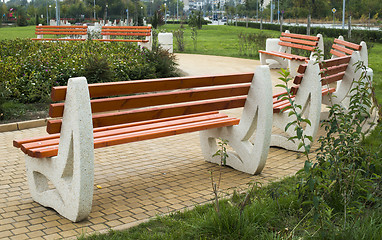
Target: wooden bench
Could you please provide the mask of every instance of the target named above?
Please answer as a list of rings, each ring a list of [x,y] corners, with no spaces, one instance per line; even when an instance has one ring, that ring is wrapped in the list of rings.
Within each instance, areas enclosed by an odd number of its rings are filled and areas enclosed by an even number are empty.
[[[14,141],[14,146],[20,148],[26,155],[26,163],[27,175],[32,198],[44,206],[51,207],[63,216],[75,222],[86,218],[91,210],[94,181],[94,148],[98,148],[191,132],[200,131],[201,149],[207,161],[220,163],[220,159],[211,156],[217,151],[216,139],[220,137],[227,140],[234,152],[230,152],[226,164],[238,170],[253,174],[260,173],[264,166],[268,154],[272,123],[272,89],[269,68],[265,66],[259,66],[254,73],[222,75],[201,77],[190,77],[133,81],[93,84],[88,85],[84,77],[69,79],[68,86],[54,87],[51,94],[53,102],[50,107],[50,116],[55,119],[48,120],[47,131],[50,135],[23,140]],[[228,116],[222,110],[244,107],[240,119]],[[48,182],[55,187],[50,189]]]
[[[259,50],[260,57],[260,61],[262,65],[268,65],[272,68],[288,68],[292,76],[296,76],[298,66],[305,63],[310,59],[314,59],[314,53],[316,48],[320,48],[323,53],[324,48],[323,39],[321,33],[316,36],[311,36],[299,34],[292,34],[288,31],[282,33],[280,39],[267,39],[266,44],[266,50]],[[295,55],[297,54],[292,54],[292,49],[299,49],[304,50],[310,52],[310,57]]]
[[[108,42],[137,42],[140,46],[148,48],[150,51],[152,48],[152,30],[151,26],[103,26],[101,30],[101,34],[104,39],[95,39],[93,40]]]
[[[36,26],[36,30],[35,33],[37,36],[37,38],[33,38],[30,40],[57,41],[83,41],[87,40],[87,25],[75,26],[44,26],[40,24],[40,25]],[[44,35],[48,35],[52,36],[53,35],[55,37],[44,37]],[[68,36],[64,38],[59,38],[58,36]]]
[[[301,64],[297,71],[299,74],[294,79],[292,88],[293,98],[296,104],[302,106],[302,109],[297,111],[310,121],[311,125],[306,125],[303,133],[315,139],[320,124],[321,114],[321,104],[331,105],[331,102],[345,106],[348,102],[344,101],[349,94],[353,83],[353,79],[359,79],[360,75],[360,71],[355,72],[356,68],[355,64],[360,58],[359,52],[355,51],[351,56],[343,56],[336,58],[322,61],[321,64],[315,64],[313,59],[306,64]],[[273,96],[273,125],[280,129],[281,133],[272,134],[271,142],[271,146],[276,146],[295,151],[304,151],[304,148],[298,149],[300,142],[287,140],[291,137],[296,135],[293,125],[285,133],[285,126],[296,119],[294,115],[289,116],[289,110],[283,111],[284,108],[291,105],[288,100],[279,100],[277,99],[283,92]],[[331,83],[340,82],[337,88],[330,87]],[[332,94],[336,97],[331,97]]]

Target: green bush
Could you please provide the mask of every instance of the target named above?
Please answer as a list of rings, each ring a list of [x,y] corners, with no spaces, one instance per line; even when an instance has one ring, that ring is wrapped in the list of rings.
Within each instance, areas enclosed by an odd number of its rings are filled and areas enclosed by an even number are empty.
[[[136,44],[116,43],[106,43],[93,41],[79,42],[35,42],[28,40],[22,40],[19,39],[10,41],[0,41],[0,84],[4,87],[5,95],[12,99],[17,99],[21,102],[28,103],[42,101],[46,101],[49,97],[52,86],[65,85],[70,77],[84,76],[88,78],[89,83],[97,82],[118,81],[175,76],[175,63],[172,55],[166,54],[159,50],[153,52],[146,49],[140,49]]]
[[[382,43],[382,31],[370,30],[352,30],[352,40],[358,40],[360,39],[367,42],[377,42]],[[316,35],[320,33],[325,37],[331,37],[335,38],[341,35],[345,37],[347,36],[348,32],[346,29],[338,29],[319,27],[311,27],[310,31],[311,35]],[[306,26],[293,26],[283,25],[283,31],[288,30],[292,33],[303,34],[307,34]],[[280,24],[271,24],[263,23],[263,29],[273,30],[278,31],[280,30]],[[260,23],[248,22],[248,27],[260,29]],[[246,26],[246,22],[238,22],[237,25],[240,26]]]

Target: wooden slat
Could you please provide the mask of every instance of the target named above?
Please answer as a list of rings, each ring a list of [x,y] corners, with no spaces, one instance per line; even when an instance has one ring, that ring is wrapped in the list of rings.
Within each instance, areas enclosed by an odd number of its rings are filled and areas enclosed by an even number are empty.
[[[135,39],[92,39],[96,41],[107,42],[149,42],[149,40],[147,40],[141,39],[143,40]]]
[[[45,41],[84,41],[87,39],[77,38],[79,39],[74,39],[58,38],[33,38],[30,40]]]
[[[293,83],[296,84],[301,84],[302,80],[304,76],[302,73],[301,75],[299,75],[295,76]]]
[[[331,49],[330,54],[331,54],[338,57],[342,57],[347,56],[346,54],[339,52],[333,49]]]
[[[330,76],[323,77],[321,80],[321,84],[324,85],[326,85],[336,81],[342,80],[345,73],[346,72],[339,72],[341,73],[334,74]]]
[[[281,42],[280,40],[279,45],[295,48],[311,51],[313,51],[311,52],[315,51],[315,47],[313,47],[302,45],[285,42]]]
[[[48,26],[44,25],[46,26],[36,26],[36,29],[52,29],[56,28],[61,29],[72,29],[81,28],[86,29],[89,27],[81,25],[77,26]]]
[[[286,33],[284,32],[280,35],[287,37],[292,37],[302,39],[310,40],[314,41],[318,41],[319,39],[320,38],[316,36],[312,36],[300,34]]]
[[[253,73],[244,73],[242,74],[233,74],[213,76],[197,77],[191,77],[159,79],[129,81],[119,82],[103,83],[89,84],[89,92],[91,98],[112,96],[119,95],[125,95],[137,93],[160,91],[182,89],[198,87],[214,86],[223,85],[245,83],[250,83],[253,78]],[[53,87],[51,94],[52,101],[61,101],[65,100],[67,86],[60,86],[58,87]]]
[[[227,117],[227,118],[208,120],[194,123],[190,123],[174,126],[167,126],[162,128],[156,129],[146,130],[137,132],[118,135],[115,136],[98,138],[94,140],[94,147],[98,148],[116,145],[126,143],[137,141],[147,140],[162,137],[169,136],[191,132],[198,131],[207,130],[207,129],[223,127],[237,125],[240,120],[235,118],[231,118]],[[30,149],[27,153],[33,156],[39,158],[49,157],[57,155],[58,151],[58,145],[32,149]]]
[[[311,41],[305,40],[297,39],[285,37],[280,37],[280,40],[286,42],[290,42],[300,44],[306,45],[317,46],[318,44],[319,43],[315,41]]]
[[[347,54],[348,55],[352,55],[352,54],[354,51],[350,49],[348,49],[344,47],[334,44],[333,43],[332,48]]]
[[[362,46],[358,44],[353,43],[346,41],[338,39],[334,39],[334,43],[335,43],[351,48],[357,51],[361,50]]]
[[[299,66],[297,72],[301,74],[305,73],[307,66],[307,64],[302,64],[300,65]]]
[[[93,129],[94,134],[95,133],[103,131],[106,131],[118,129],[132,127],[148,124],[153,124],[168,121],[174,121],[176,120],[188,118],[189,119],[197,117],[204,116],[208,115],[211,116],[219,114],[218,110],[212,112],[206,112],[195,114],[185,115],[173,117],[143,121],[125,124],[121,124],[112,126],[96,128]],[[52,134],[46,136],[28,139],[20,140],[14,140],[13,142],[13,146],[19,148],[20,148],[22,144],[26,144],[34,142],[39,142],[53,139],[61,137],[60,136],[60,134]]]
[[[174,119],[168,119],[165,121],[159,121],[151,123],[133,124],[128,125],[124,127],[120,127],[112,129],[103,129],[105,130],[95,129],[96,130],[93,135],[94,139],[105,137],[118,135],[154,129],[162,128],[168,126],[175,126],[187,123],[194,123],[209,120],[227,118],[228,116],[224,114],[215,113],[213,114],[206,114],[198,116],[193,116]],[[33,152],[33,149],[39,148],[43,148],[51,146],[58,145],[59,143],[59,136],[54,138],[41,140],[42,141],[36,141],[28,143],[21,144],[21,149],[24,153],[28,154],[28,152]]]
[[[259,53],[262,53],[279,57],[287,59],[300,61],[304,61],[308,59],[307,57],[304,57],[292,54],[282,52],[270,51],[258,50]]]
[[[328,68],[333,66],[337,66],[342,64],[349,63],[351,56],[342,56],[344,57],[340,57],[326,60],[321,63],[323,64],[320,64],[320,68]]]
[[[107,32],[102,32],[101,35],[117,36],[149,36],[152,34],[148,33],[121,33],[123,32],[119,33]]]
[[[335,66],[325,69],[324,70],[321,74],[322,77],[333,75],[338,73],[346,71],[346,70],[348,66],[348,64],[340,64],[342,65]]]
[[[149,26],[103,26],[102,29],[150,29],[153,27]]]
[[[250,87],[250,83],[232,86],[220,86],[213,88],[204,88],[180,91],[166,92],[162,92],[150,94],[127,96],[123,97],[109,98],[91,100],[91,104],[92,112],[95,113],[127,109],[155,106],[178,103],[204,100],[237,96],[247,95]],[[49,116],[54,118],[63,116],[64,103],[50,104]]]
[[[208,100],[200,102],[195,102],[173,105],[134,110],[123,112],[104,114],[93,115],[93,128],[133,122],[154,119],[170,117],[174,116],[185,115],[204,112],[214,111],[243,107],[245,103],[246,96],[239,96],[241,97]],[[47,126],[47,132],[51,134],[60,132],[62,121],[61,119],[57,119],[53,120],[49,120]]]

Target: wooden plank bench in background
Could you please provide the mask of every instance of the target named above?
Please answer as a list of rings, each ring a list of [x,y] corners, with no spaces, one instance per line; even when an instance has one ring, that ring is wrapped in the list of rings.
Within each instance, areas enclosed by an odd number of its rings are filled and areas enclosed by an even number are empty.
[[[150,51],[152,48],[152,30],[151,26],[103,26],[101,30],[102,39],[95,39],[93,40],[108,42],[137,42],[140,46],[148,48]]]
[[[267,39],[266,44],[266,50],[259,50],[260,57],[260,61],[262,65],[268,65],[272,68],[288,68],[292,76],[296,76],[298,65],[306,63],[310,59],[314,59],[314,53],[316,48],[320,48],[323,53],[324,49],[323,38],[321,34],[319,34],[316,36],[311,36],[299,34],[292,34],[288,31],[282,33],[279,39],[275,38]],[[292,53],[292,49],[299,49],[304,50],[310,52],[310,57],[300,56]]]
[[[314,64],[315,60],[311,60],[306,64],[300,65],[297,71],[299,75],[295,76],[292,88],[293,98],[296,104],[302,106],[302,110],[297,110],[312,123],[305,126],[304,134],[310,136],[314,139],[317,135],[318,128],[322,117],[322,104],[329,105],[332,103],[339,104],[347,108],[348,103],[346,100],[350,93],[354,79],[359,79],[361,71],[355,72],[356,68],[355,64],[360,58],[359,51],[354,51],[351,56],[347,55],[332,59],[324,60],[319,64]],[[284,132],[286,125],[296,119],[294,115],[289,116],[289,110],[283,111],[285,107],[290,106],[289,100],[278,100],[277,97],[286,92],[273,95],[273,125],[281,130],[282,134],[272,134],[271,142],[271,146],[275,146],[282,147],[289,150],[298,151],[298,147],[300,143],[299,141],[289,141],[288,138],[296,135],[295,131],[293,126],[289,127],[288,131]],[[340,82],[336,88],[331,87],[330,84]],[[304,149],[300,149],[299,151],[304,151]],[[332,94],[336,97],[331,97]]]
[[[35,33],[37,36],[37,38],[32,38],[31,40],[55,41],[83,41],[87,40],[87,29],[88,29],[87,25],[75,26],[44,26],[40,24],[39,26],[36,26],[36,30]],[[61,38],[57,36],[66,36],[68,37]],[[49,35],[50,37],[44,37],[44,35]],[[51,37],[52,35],[55,37]]]
[[[50,116],[54,118],[48,121],[47,132],[51,135],[30,139],[14,141],[14,146],[20,148],[26,155],[26,163],[27,175],[32,198],[44,206],[51,207],[63,216],[75,222],[86,218],[91,210],[94,181],[94,148],[98,148],[191,132],[200,131],[201,149],[207,161],[220,163],[220,159],[211,156],[217,151],[216,139],[220,137],[226,139],[235,152],[230,152],[226,164],[238,170],[253,174],[260,173],[264,166],[268,154],[272,123],[272,89],[269,68],[265,66],[257,66],[255,73],[161,79],[92,84],[87,85],[85,77],[69,79],[68,86],[54,87],[51,95],[54,102],[50,108]],[[240,120],[218,111],[244,107]],[[48,182],[55,187],[50,189]]]

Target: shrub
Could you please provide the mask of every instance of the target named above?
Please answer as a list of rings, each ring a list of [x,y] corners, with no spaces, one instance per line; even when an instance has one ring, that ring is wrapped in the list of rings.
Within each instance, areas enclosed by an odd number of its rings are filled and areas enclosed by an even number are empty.
[[[65,85],[70,77],[87,76],[89,82],[124,81],[128,80],[150,78],[167,77],[175,75],[175,65],[173,56],[169,54],[164,54],[159,50],[152,52],[145,49],[140,49],[136,44],[116,43],[105,43],[93,41],[79,42],[33,42],[29,40],[22,40],[19,39],[10,41],[0,41],[0,82],[9,98],[17,99],[21,102],[28,103],[42,101],[46,101],[49,97],[52,86]]]

